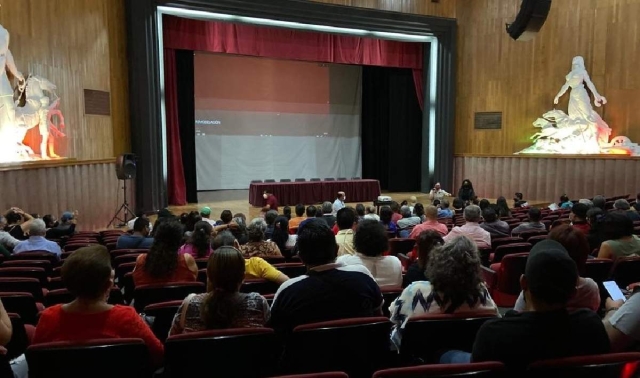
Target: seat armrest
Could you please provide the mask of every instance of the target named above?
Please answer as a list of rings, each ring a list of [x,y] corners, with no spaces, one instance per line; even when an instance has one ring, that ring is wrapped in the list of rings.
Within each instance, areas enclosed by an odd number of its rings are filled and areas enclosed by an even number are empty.
[[[497,272],[487,267],[483,266],[481,266],[482,271],[482,275],[486,286],[491,294],[493,287],[494,289],[497,283]]]

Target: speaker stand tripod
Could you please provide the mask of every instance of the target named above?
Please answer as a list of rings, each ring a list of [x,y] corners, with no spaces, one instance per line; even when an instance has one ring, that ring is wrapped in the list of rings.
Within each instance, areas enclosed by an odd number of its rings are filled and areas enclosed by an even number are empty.
[[[111,225],[115,225],[116,220],[122,222],[118,224],[117,223],[116,227],[122,227],[127,226],[127,221],[136,218],[135,213],[131,210],[127,201],[127,179],[123,180],[123,202],[116,212],[111,220],[107,226],[109,229]],[[122,212],[123,219],[120,218]],[[127,217],[131,214],[131,218]]]

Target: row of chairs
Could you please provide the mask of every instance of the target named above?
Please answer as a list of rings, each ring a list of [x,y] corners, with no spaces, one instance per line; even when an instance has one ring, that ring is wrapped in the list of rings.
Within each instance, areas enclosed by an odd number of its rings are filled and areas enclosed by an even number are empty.
[[[338,177],[337,179],[335,178],[325,178],[324,181],[345,181],[349,180],[348,178],[344,177]],[[306,182],[307,180],[308,179],[302,178],[295,178],[293,181],[298,182]],[[265,178],[264,183],[276,183],[276,179],[266,179]],[[320,178],[313,178],[309,179],[309,181],[314,182],[318,182],[323,180]],[[292,181],[291,179],[280,179],[279,182],[292,182]],[[251,183],[261,183],[264,181],[260,180],[252,180]],[[352,177],[351,180],[359,180],[362,178],[358,177]]]

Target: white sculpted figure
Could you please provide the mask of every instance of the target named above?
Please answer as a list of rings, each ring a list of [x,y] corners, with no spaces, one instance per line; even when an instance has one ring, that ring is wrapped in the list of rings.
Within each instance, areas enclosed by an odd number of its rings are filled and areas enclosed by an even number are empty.
[[[22,83],[24,82],[24,77],[18,70],[15,64],[13,57],[9,48],[9,42],[10,38],[9,33],[5,28],[0,25],[0,157],[4,157],[7,153],[12,154],[15,150],[16,146],[12,144],[11,134],[15,132],[15,113],[16,109],[13,96],[14,92],[13,88],[8,78],[7,72],[11,73],[16,79]]]
[[[606,98],[599,94],[588,74],[584,64],[584,60],[581,56],[573,57],[571,72],[566,76],[566,81],[554,99],[554,104],[558,104],[560,98],[571,88],[568,110],[568,114],[560,110],[553,110],[546,113],[532,124],[537,127],[542,129],[531,137],[535,144],[517,153],[524,153],[543,154],[547,153],[566,154],[591,154],[610,153],[612,145],[609,141],[611,130],[605,121],[592,109],[590,96],[585,87],[585,84],[593,94],[595,106],[599,107],[607,103]],[[629,145],[627,153],[634,154],[633,146]]]

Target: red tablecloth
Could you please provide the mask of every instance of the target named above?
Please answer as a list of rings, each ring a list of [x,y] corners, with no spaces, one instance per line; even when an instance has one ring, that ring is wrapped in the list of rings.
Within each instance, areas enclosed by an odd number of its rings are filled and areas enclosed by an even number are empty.
[[[337,193],[341,191],[345,192],[347,198],[347,202],[370,202],[376,200],[381,193],[379,180],[361,180],[329,181],[310,182],[266,183],[251,183],[249,191],[249,203],[254,206],[264,206],[263,191],[268,189],[275,195],[278,200],[280,206],[291,206],[301,203],[306,205],[320,203],[324,201],[329,201],[333,202],[337,197]]]

